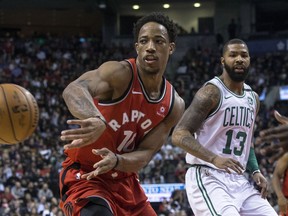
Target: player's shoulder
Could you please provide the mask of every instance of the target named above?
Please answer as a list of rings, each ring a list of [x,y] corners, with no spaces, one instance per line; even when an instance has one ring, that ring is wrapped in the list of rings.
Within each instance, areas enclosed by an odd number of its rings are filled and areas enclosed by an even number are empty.
[[[185,106],[185,102],[183,98],[176,92],[178,91],[174,91],[174,102],[175,100],[174,104],[177,104],[175,105],[181,109],[182,107],[184,110]]]
[[[132,69],[130,65],[127,61],[108,61],[104,63],[98,68],[103,77],[107,77],[108,81],[109,80],[116,85],[123,85],[120,83],[129,83],[132,77]]]
[[[212,83],[208,83],[204,85],[197,91],[196,96],[199,98],[197,99],[208,100],[212,99],[217,101],[220,100],[221,95],[221,91],[219,87]]]
[[[219,88],[213,84],[209,84],[211,83],[204,85],[198,90],[194,96],[192,101],[188,108],[191,112],[198,112],[207,113],[207,115],[217,108],[219,106],[221,99],[221,93]]]
[[[175,91],[174,92],[174,101],[171,114],[170,117],[171,118],[172,118],[176,121],[174,122],[178,122],[178,121],[181,117],[185,110],[185,102],[183,98]]]
[[[108,61],[103,63],[99,68],[101,70],[105,70],[116,73],[125,73],[130,72],[131,68],[130,64],[126,61],[122,60],[124,61]]]

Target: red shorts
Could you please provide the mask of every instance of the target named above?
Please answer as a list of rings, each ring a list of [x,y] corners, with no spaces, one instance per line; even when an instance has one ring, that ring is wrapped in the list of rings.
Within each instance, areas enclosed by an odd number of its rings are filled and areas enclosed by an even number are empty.
[[[111,210],[115,216],[156,216],[156,214],[149,202],[148,203],[147,198],[138,180],[136,174],[132,174],[131,176],[119,179],[109,179],[97,177],[90,180],[80,179],[80,175],[84,173],[79,164],[75,163],[61,170],[59,179],[60,181],[60,206],[66,216],[76,216],[80,215],[80,210],[89,202],[88,197],[99,197],[106,200]]]

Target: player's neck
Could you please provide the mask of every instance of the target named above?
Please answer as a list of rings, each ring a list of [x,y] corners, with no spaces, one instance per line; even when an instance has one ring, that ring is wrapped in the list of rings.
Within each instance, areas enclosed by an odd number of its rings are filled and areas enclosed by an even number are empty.
[[[229,90],[238,95],[242,95],[243,94],[243,90],[244,82],[236,82],[232,80],[229,76],[225,76],[221,75],[220,78],[224,84]]]

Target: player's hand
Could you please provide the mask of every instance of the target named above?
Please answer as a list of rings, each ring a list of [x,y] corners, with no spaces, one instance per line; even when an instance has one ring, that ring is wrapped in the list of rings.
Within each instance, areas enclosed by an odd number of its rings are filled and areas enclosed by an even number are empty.
[[[261,197],[265,199],[266,199],[268,194],[269,190],[268,191],[269,188],[266,178],[259,172],[260,173],[256,173],[253,175],[253,179],[258,186],[261,187]]]
[[[111,170],[116,167],[117,163],[118,163],[118,159],[114,152],[113,152],[106,148],[101,148],[103,149],[94,149],[93,148],[92,153],[96,155],[100,155],[102,158],[103,159],[93,165],[93,169],[94,168],[96,169],[93,171],[82,175],[81,178],[85,178],[88,180],[89,180],[99,175],[107,172]]]
[[[96,141],[102,134],[106,128],[105,124],[101,119],[92,117],[87,119],[82,120],[76,119],[69,120],[68,119],[67,124],[72,125],[78,125],[81,127],[62,131],[61,133],[61,137],[60,137],[62,141],[68,141],[71,143],[64,145],[64,149],[78,148],[81,147],[88,145]]]
[[[240,162],[237,161],[233,159],[229,158],[222,157],[218,156],[214,156],[216,157],[212,160],[212,163],[217,167],[225,170],[229,173],[231,173],[231,170],[235,171],[236,173],[241,174],[243,173],[244,169]]]
[[[286,152],[288,151],[288,118],[278,113],[280,112],[274,111],[274,115],[277,120],[281,125],[280,125],[276,127],[260,131],[259,137],[256,140],[256,144],[260,144],[269,143],[269,145],[267,146],[263,146],[261,150],[262,154],[267,156],[271,155],[270,160],[268,161],[272,162],[280,157]]]

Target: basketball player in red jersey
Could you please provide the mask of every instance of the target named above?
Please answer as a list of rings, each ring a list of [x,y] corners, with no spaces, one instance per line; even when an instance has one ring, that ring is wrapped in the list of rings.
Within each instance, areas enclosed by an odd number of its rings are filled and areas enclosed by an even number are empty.
[[[173,126],[177,123],[185,109],[184,101],[178,95],[170,83],[163,77],[169,57],[174,51],[177,30],[174,23],[166,15],[159,13],[152,13],[138,20],[134,27],[136,55],[136,59],[128,59],[120,62],[110,61],[101,65],[98,69],[86,72],[67,86],[63,93],[64,100],[71,113],[76,119],[67,121],[69,125],[78,125],[80,127],[62,131],[61,140],[68,142],[64,147],[67,157],[63,164],[63,168],[60,174],[61,207],[66,216],[77,215],[90,216],[94,215],[109,216],[156,216],[156,215],[139,183],[137,172],[146,165],[165,142]]]
[[[273,174],[272,179],[272,183],[273,187],[278,199],[279,212],[281,216],[288,215],[288,153],[286,153],[277,161]]]

